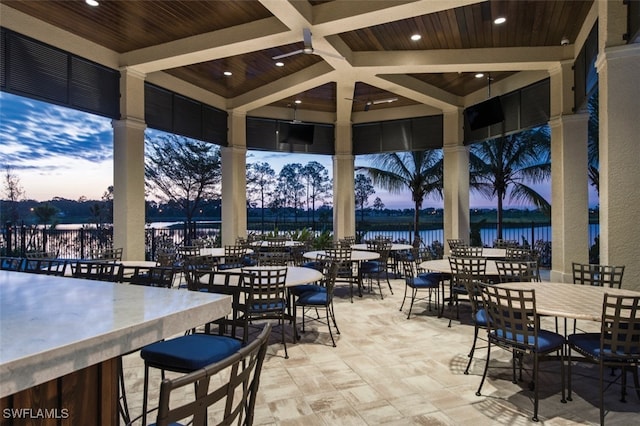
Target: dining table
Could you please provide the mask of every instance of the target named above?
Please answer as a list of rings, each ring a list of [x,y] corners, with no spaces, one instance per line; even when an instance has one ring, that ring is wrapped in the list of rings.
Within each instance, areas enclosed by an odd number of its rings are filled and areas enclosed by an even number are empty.
[[[225,255],[225,248],[223,247],[218,247],[214,248],[208,247],[204,247],[206,248],[201,248],[199,253],[201,256],[224,257]],[[247,248],[246,250],[246,254],[251,254],[255,252],[251,249]]]
[[[150,344],[220,318],[231,312],[231,296],[187,291],[10,271],[0,271],[0,407],[11,410],[29,408],[35,413],[39,409],[66,415],[65,424],[118,425],[118,387],[122,356]]]
[[[448,258],[441,259],[437,259],[424,261],[419,264],[419,267],[423,269],[428,271],[445,273],[450,274],[452,273],[450,263]],[[486,264],[486,276],[498,276],[498,270],[496,265],[496,261],[491,259],[487,259]]]
[[[640,296],[640,292],[632,290],[607,287],[557,282],[541,281],[543,282],[515,282],[495,284],[498,286],[511,289],[533,289],[535,293],[536,307],[536,313],[546,316],[592,321],[601,321],[603,303],[605,294],[631,296]]]
[[[390,247],[390,251],[398,251],[409,250],[413,249],[413,246],[409,244],[393,243],[392,243]],[[360,243],[358,244],[354,244],[350,247],[354,250],[369,251],[374,250],[373,248],[369,248],[368,244],[364,243]]]
[[[293,266],[286,266],[287,272],[285,280],[285,287],[289,287],[316,282],[321,280],[323,276],[322,272],[313,268]],[[286,267],[272,266],[249,266],[242,268],[235,268],[227,270],[229,272],[239,273],[245,271],[260,270],[281,269]]]
[[[259,241],[254,241],[250,243],[251,246],[259,248],[263,248],[276,247],[283,244],[281,242],[277,242],[266,240],[257,240]],[[295,247],[303,245],[303,241],[289,240],[285,240],[283,245],[287,248]]]

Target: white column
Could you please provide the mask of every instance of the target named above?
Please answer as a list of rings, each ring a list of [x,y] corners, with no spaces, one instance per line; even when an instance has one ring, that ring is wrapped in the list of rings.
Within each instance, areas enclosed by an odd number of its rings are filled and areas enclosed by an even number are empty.
[[[600,205],[600,263],[626,266],[622,287],[640,291],[640,227],[637,222],[640,215],[640,174],[638,170],[640,159],[640,50],[640,44],[622,45],[621,35],[626,31],[625,6],[620,2],[604,2],[599,2],[599,52],[596,66],[599,77]]]
[[[235,244],[236,237],[247,235],[246,169],[246,114],[232,113],[229,116],[229,146],[221,148],[222,178],[222,246]]]
[[[114,131],[114,247],[123,247],[123,259],[130,260],[145,260],[145,207],[144,174],[144,133],[146,126],[144,119],[144,82],[145,76],[125,69],[122,73],[121,80],[121,120],[114,120],[112,124]]]
[[[333,220],[334,240],[338,240],[347,236],[355,236],[355,200],[354,157],[352,154],[351,131],[351,122],[338,122],[335,127],[336,137],[336,152],[333,158]]]
[[[572,282],[572,262],[588,263],[588,178],[587,174],[588,114],[573,114],[572,109],[574,104],[572,63],[564,63],[550,71],[551,150],[552,196],[552,270],[550,275],[551,281]]]
[[[463,239],[468,242],[470,233],[469,192],[469,149],[463,145],[463,125],[462,108],[451,112],[445,112],[443,118],[443,149],[444,163],[443,167],[444,191],[444,238],[443,245],[448,254],[449,248],[446,244],[446,239]]]

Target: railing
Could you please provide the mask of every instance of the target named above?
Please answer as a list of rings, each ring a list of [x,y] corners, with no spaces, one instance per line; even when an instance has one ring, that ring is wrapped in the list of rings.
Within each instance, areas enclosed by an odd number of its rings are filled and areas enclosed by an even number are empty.
[[[63,258],[87,258],[92,250],[113,247],[113,227],[68,229],[47,229],[40,227],[7,225],[0,234],[0,255],[24,256],[30,252],[43,252],[54,253]],[[220,247],[220,222],[193,222],[189,227],[185,224],[166,228],[158,228],[148,227],[145,232],[145,254],[147,259],[154,259],[159,248],[190,244],[198,240],[207,246]],[[544,244],[550,248],[552,237],[552,231],[550,222],[536,223],[532,222],[527,225],[507,225],[503,227],[502,238],[517,241],[522,245],[528,246]],[[358,240],[371,239],[377,236],[387,237],[397,242],[411,243],[413,239],[413,225],[408,223],[404,225],[395,224],[395,230],[356,230]],[[430,224],[419,232],[422,244],[429,247],[442,245],[444,241],[444,233],[442,225]],[[478,230],[481,244],[487,247],[492,246],[497,234],[497,225],[484,223]],[[599,233],[599,224],[589,224],[589,248],[593,245]]]

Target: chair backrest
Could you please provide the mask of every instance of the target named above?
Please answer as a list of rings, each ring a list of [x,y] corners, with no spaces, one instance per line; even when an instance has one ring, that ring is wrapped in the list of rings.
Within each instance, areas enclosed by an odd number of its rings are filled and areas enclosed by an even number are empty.
[[[18,271],[22,271],[23,267],[24,259],[20,257],[8,257],[4,256],[0,258],[0,270]]]
[[[399,261],[401,270],[402,276],[406,281],[415,278],[418,272],[417,267],[416,261],[410,257],[405,255],[401,257]]]
[[[351,248],[342,247],[338,248],[330,248],[325,251],[327,257],[334,260],[343,261],[351,261],[351,252],[352,252]]]
[[[174,379],[166,379],[161,382],[158,413],[156,421],[156,426],[167,426],[192,416],[193,426],[202,426],[213,423],[207,422],[209,415],[208,408],[215,404],[220,406],[220,416],[212,420],[218,425],[242,424],[247,425],[253,424],[254,409],[259,386],[261,372],[271,329],[271,325],[267,323],[257,338],[227,358],[196,371]],[[192,395],[194,386],[196,390],[195,397],[185,400],[184,394]],[[177,396],[172,401],[172,394]]]
[[[156,260],[157,266],[165,267],[169,267],[177,265],[178,256],[177,252],[172,249],[159,249],[156,254]]]
[[[248,268],[241,270],[245,275],[245,285],[248,289],[248,309],[251,315],[256,314],[270,312],[284,312],[286,305],[286,289],[285,285],[287,272],[287,267],[268,267],[264,268]]]
[[[497,341],[525,351],[538,346],[539,318],[536,314],[535,292],[531,289],[508,289],[493,285],[481,286],[481,296],[489,319],[488,326],[490,335]]]
[[[198,283],[198,288],[195,290],[228,295],[232,296],[232,310],[230,314],[220,319],[216,320],[208,326],[217,325],[219,335],[224,335],[231,336],[235,338],[241,338],[244,343],[248,342],[249,330],[249,325],[247,319],[247,303],[249,295],[245,282],[248,282],[248,278],[243,272],[215,271],[209,271],[205,274],[202,274],[201,279]]]
[[[199,246],[181,246],[176,249],[176,251],[178,260],[182,261],[187,258],[199,256],[200,255],[201,247]]]
[[[502,261],[496,260],[495,262],[500,282],[539,282],[540,280],[538,265],[536,261]]]
[[[228,268],[241,268],[244,264],[244,259],[247,253],[247,248],[241,245],[224,245],[224,257],[223,264]]]
[[[522,261],[526,261],[535,260],[535,253],[530,249],[525,248],[521,247],[506,247],[505,255],[505,259],[507,260]]]
[[[449,260],[452,275],[466,273],[471,274],[481,281],[485,280],[486,272],[486,265],[487,259],[483,257],[450,257]]]
[[[500,239],[496,239],[493,243],[493,247],[496,248],[501,248],[505,249],[509,247],[510,247],[514,248],[518,246],[518,241],[514,240]]]
[[[472,317],[475,322],[477,312],[485,307],[481,295],[483,287],[487,285],[474,277],[474,275],[462,270],[456,277],[457,283],[465,288],[472,308]]]
[[[469,245],[463,240],[461,239],[447,239],[447,242],[449,246],[450,250],[452,250],[459,247],[465,247]]]
[[[110,261],[78,261],[71,263],[72,275],[75,278],[80,278],[101,281],[114,282],[118,282],[122,281],[122,277],[121,264]]]
[[[118,262],[122,260],[123,248],[107,248],[105,249],[98,249],[90,251],[90,257],[92,260],[107,261]]]
[[[258,252],[258,266],[286,266],[291,258],[291,254],[283,249],[279,251],[273,250],[273,248],[270,248],[265,251]]]
[[[27,258],[24,262],[24,272],[48,275],[60,276],[64,276],[68,260],[51,258]]]
[[[350,247],[355,244],[356,240],[355,236],[348,236],[341,239],[339,239],[337,248],[338,247],[348,248],[352,248]]]
[[[213,271],[217,265],[217,259],[212,256],[194,256],[192,257],[188,257],[183,260],[182,269],[187,284],[187,288],[191,290],[198,290],[200,279],[203,275],[207,274]]]
[[[605,294],[603,304],[601,326],[601,354],[605,354],[604,358],[618,361],[631,358],[636,360],[640,358],[640,296],[626,296]]]
[[[132,275],[128,280],[131,284],[155,287],[171,288],[173,285],[175,270],[169,267],[135,267]]]
[[[593,264],[585,264],[572,262],[572,266],[573,280],[574,284],[590,285],[604,287],[621,288],[622,280],[625,266],[616,266]]]
[[[462,247],[457,247],[451,250],[451,255],[457,257],[482,257],[483,253],[483,247],[461,246]]]

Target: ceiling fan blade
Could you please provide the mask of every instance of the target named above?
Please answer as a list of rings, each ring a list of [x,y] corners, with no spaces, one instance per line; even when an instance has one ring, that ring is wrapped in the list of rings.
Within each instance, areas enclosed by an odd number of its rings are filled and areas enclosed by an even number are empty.
[[[351,98],[345,98],[343,99],[348,100],[354,102],[366,102],[364,101],[359,99]]]
[[[276,60],[292,56],[302,53],[304,53],[306,52],[302,49],[300,49],[295,51],[280,55],[278,55],[271,58],[274,60]]]
[[[343,60],[346,58],[341,55],[323,51],[321,51],[313,49],[311,53],[316,55],[330,57]]]
[[[397,97],[393,97],[393,98],[380,99],[372,101],[372,102],[374,105],[386,103],[389,103],[397,101],[398,99]]]

